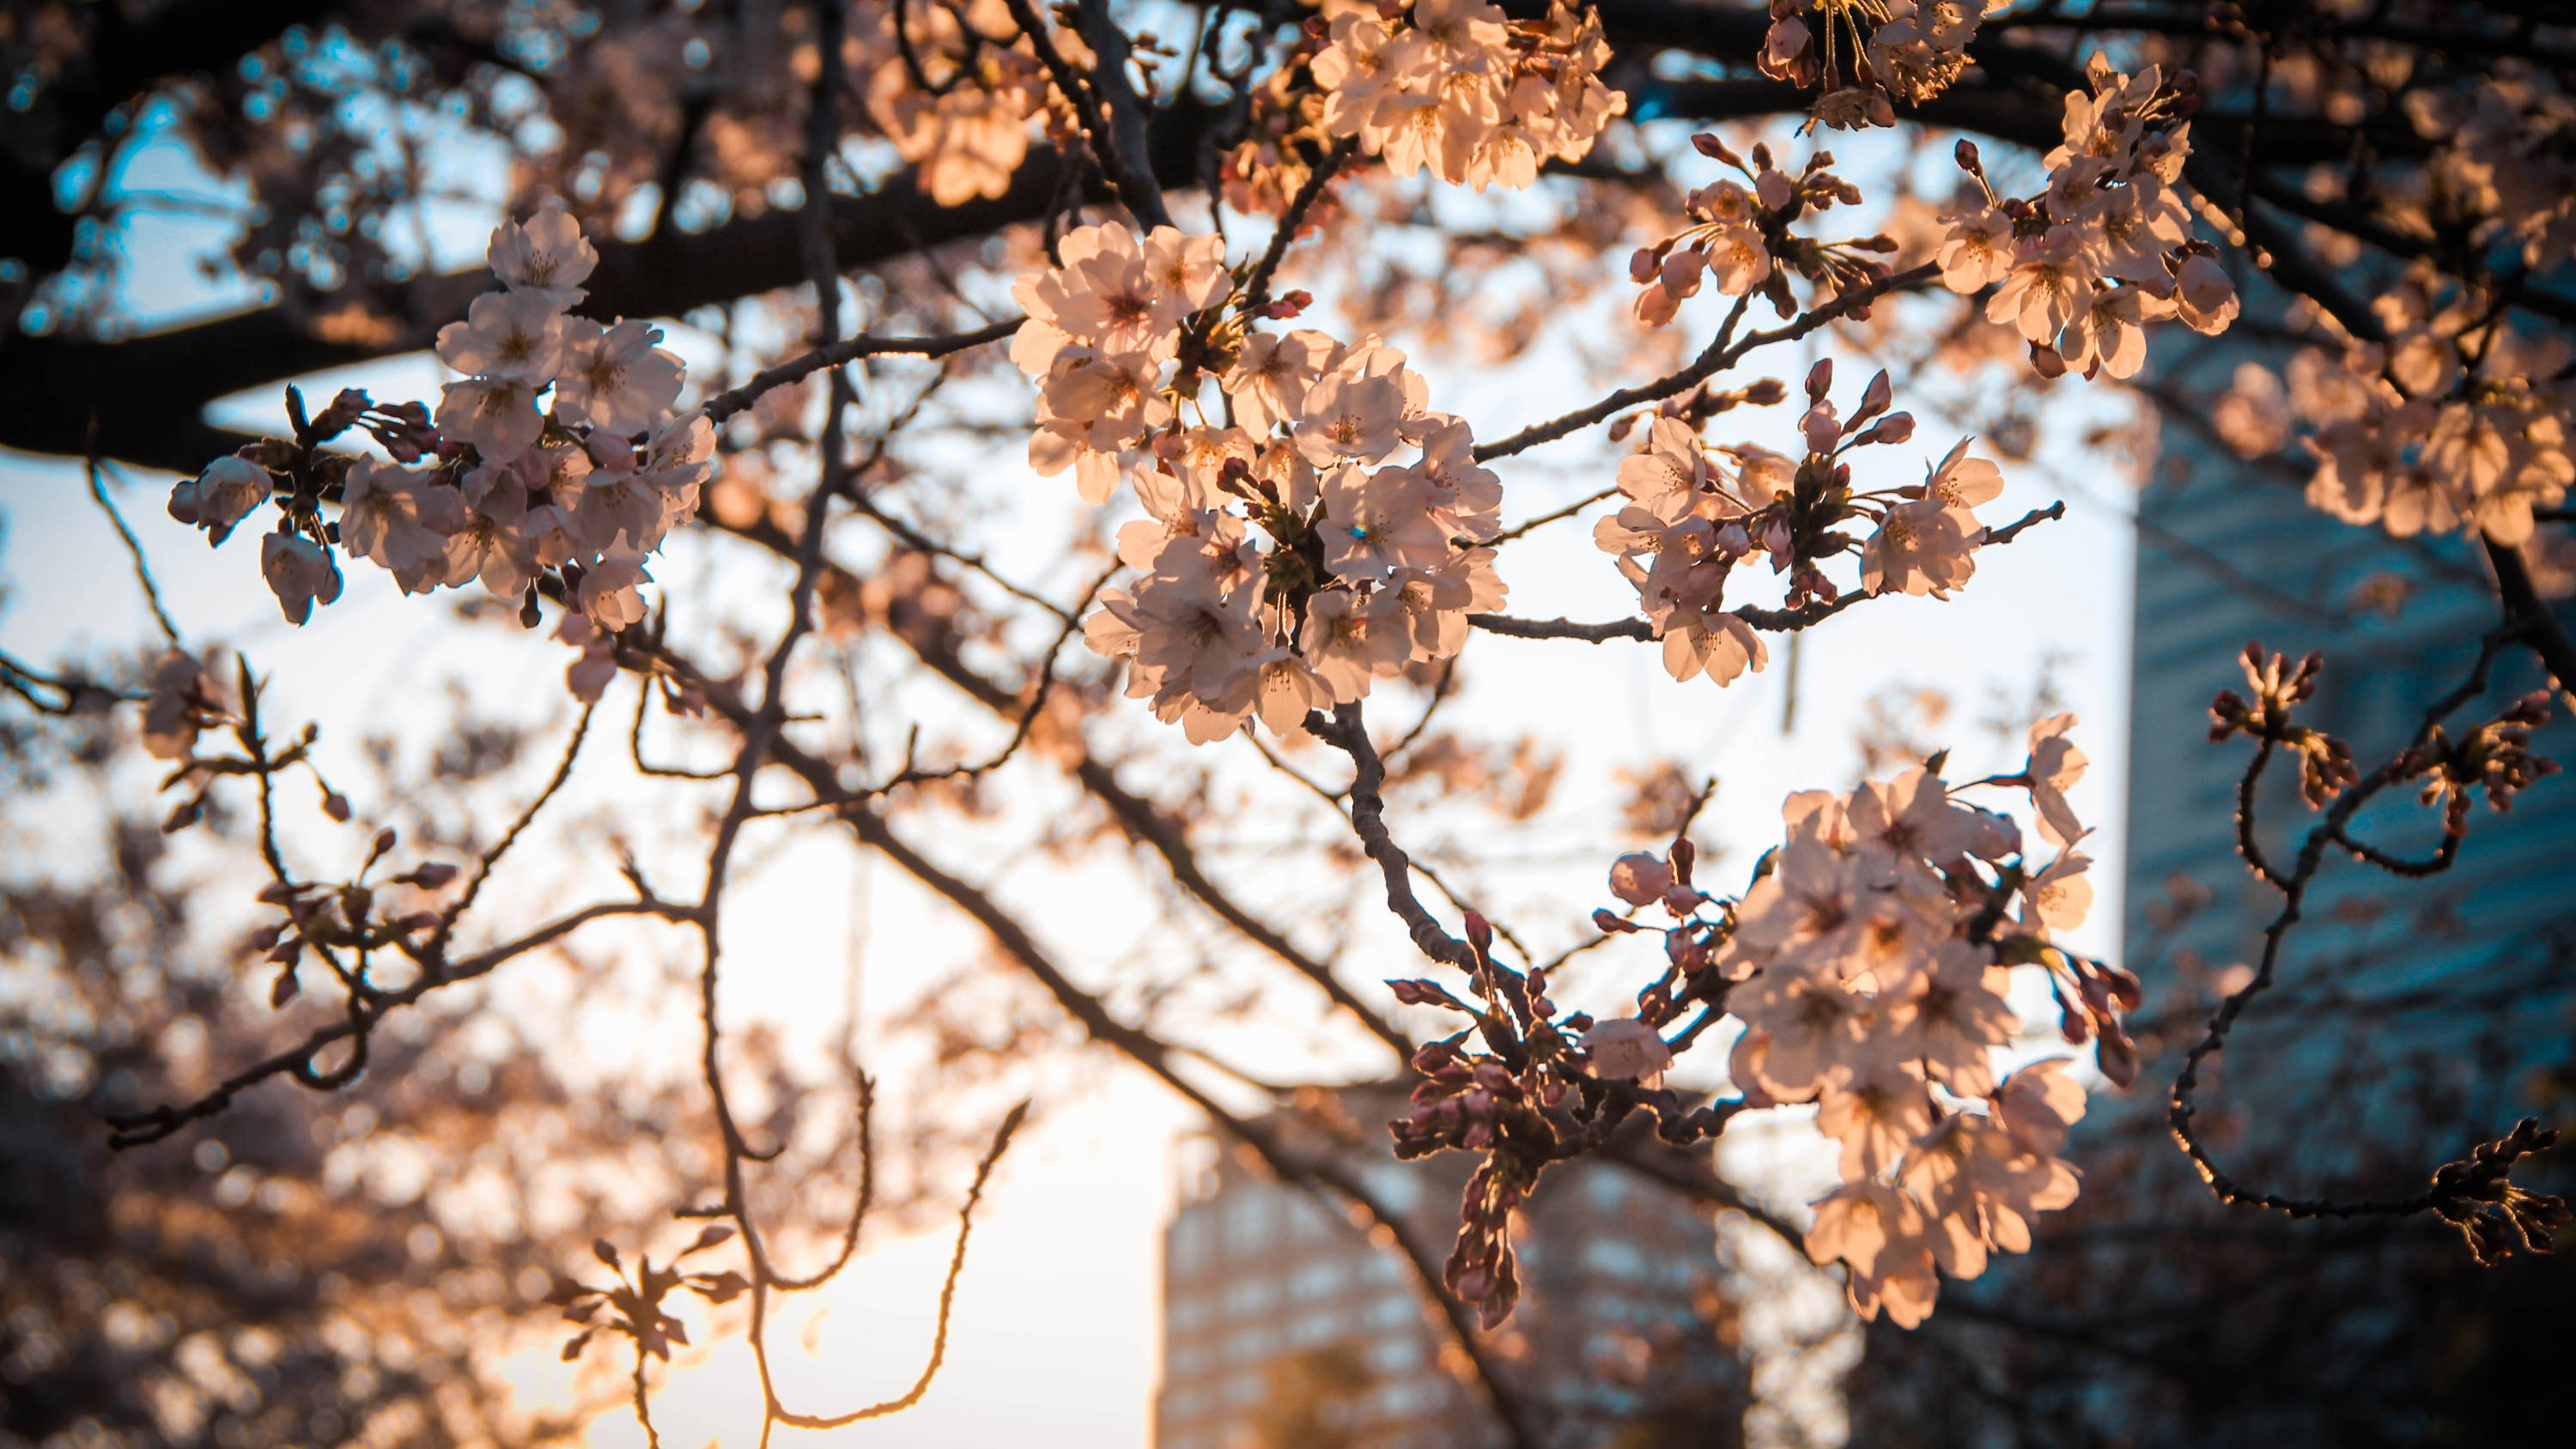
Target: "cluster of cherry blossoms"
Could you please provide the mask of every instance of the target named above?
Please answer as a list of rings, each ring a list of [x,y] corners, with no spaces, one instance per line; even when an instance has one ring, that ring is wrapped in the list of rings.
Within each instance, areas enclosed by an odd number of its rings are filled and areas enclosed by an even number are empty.
[[[2411,234],[2464,233],[2470,247],[2481,254],[2503,244],[2517,244],[2524,267],[2534,273],[2549,273],[2576,256],[2576,127],[2576,105],[2551,69],[2511,58],[2466,92],[2415,88],[2405,93],[2406,116],[2419,136],[2436,149],[2424,166],[2385,183],[2382,202]]]
[[[643,563],[675,525],[693,514],[715,452],[714,427],[702,413],[673,414],[684,371],[656,328],[638,319],[604,324],[571,313],[598,255],[560,203],[550,200],[525,222],[504,222],[493,233],[487,258],[504,286],[474,299],[465,319],[440,330],[436,354],[465,378],[446,385],[435,413],[419,402],[379,406],[358,390],[343,391],[321,414],[306,417],[299,394],[289,393],[294,439],[262,439],[174,488],[172,517],[206,530],[216,545],[265,501],[275,501],[281,517],[262,543],[262,570],[289,621],[300,624],[342,592],[336,550],[383,567],[411,594],[479,582],[495,597],[523,600],[523,618],[535,623],[539,580],[551,573],[588,626],[583,639],[614,632],[642,618]],[[390,458],[326,452],[322,446],[356,427],[370,434]],[[340,505],[336,522],[321,516],[326,500]]]
[[[2199,103],[2196,78],[2186,70],[2167,82],[2155,65],[2133,77],[2116,73],[2097,53],[2088,70],[2091,94],[2067,94],[2061,144],[2043,159],[2051,171],[2047,187],[2029,199],[1997,196],[1971,142],[1958,144],[1958,163],[1984,195],[1983,203],[1950,216],[1938,259],[1943,283],[1954,292],[1971,295],[1993,286],[1987,320],[2013,326],[2028,343],[2034,368],[2048,378],[2072,371],[2126,379],[2145,362],[2145,323],[2175,317],[2204,335],[2224,331],[2240,310],[2236,290],[2213,245],[2191,237],[2190,212],[2176,186],[2189,151],[2188,118]]]
[[[1625,98],[1597,78],[1611,56],[1596,13],[1553,0],[1544,21],[1515,22],[1486,0],[1332,0],[1324,6],[1324,44],[1309,68],[1325,95],[1320,124],[1333,139],[1354,139],[1401,176],[1427,168],[1451,184],[1521,188],[1532,185],[1543,162],[1584,157],[1610,119],[1625,112]]]
[[[942,207],[1004,195],[1029,149],[1030,119],[1045,109],[1051,93],[1043,67],[1020,37],[1005,0],[926,0],[912,4],[868,0],[855,11],[853,74],[866,77],[864,95],[870,115],[916,172],[920,188]],[[1058,33],[1054,42],[1089,59],[1076,36]]]
[[[1757,62],[1763,73],[1796,86],[1823,90],[1812,110],[1814,121],[1843,130],[1895,124],[1892,98],[1916,105],[1942,93],[1967,66],[1966,47],[1973,41],[1989,3],[1976,0],[1770,0],[1771,27]]]
[[[1883,235],[1830,242],[1790,234],[1788,227],[1801,217],[1861,201],[1859,188],[1831,173],[1832,154],[1816,152],[1794,178],[1776,168],[1767,145],[1754,145],[1749,163],[1709,133],[1692,137],[1697,150],[1737,170],[1749,185],[1724,179],[1690,192],[1684,204],[1692,225],[1631,256],[1631,279],[1645,286],[1634,307],[1639,321],[1650,328],[1671,322],[1682,300],[1698,293],[1704,278],[1723,295],[1762,294],[1784,318],[1797,311],[1787,280],[1792,272],[1805,277],[1823,293],[1847,291],[1886,279],[1888,266],[1863,254],[1893,252],[1897,243]]]
[[[1638,591],[1641,608],[1663,646],[1665,667],[1679,681],[1704,673],[1721,686],[1767,663],[1767,646],[1744,615],[1724,608],[1723,592],[1736,564],[1758,555],[1789,578],[1790,607],[1831,605],[1841,594],[1816,561],[1858,547],[1865,591],[1946,597],[1974,574],[1973,553],[1989,536],[1972,510],[2001,493],[2001,473],[1992,462],[1969,457],[1964,439],[1919,484],[1875,492],[1855,492],[1848,454],[1863,445],[1902,443],[1914,433],[1911,414],[1889,412],[1892,386],[1883,370],[1872,379],[1856,412],[1844,419],[1827,397],[1833,368],[1828,360],[1813,368],[1805,388],[1811,405],[1799,424],[1807,452],[1795,459],[1747,443],[1710,450],[1698,435],[1688,403],[1656,415],[1618,471],[1621,510],[1595,524],[1594,540]],[[1837,527],[1854,519],[1875,520],[1876,528],[1858,543]]]
[[[2071,1045],[2098,1038],[2097,1064],[2117,1083],[2133,1080],[2137,1059],[2118,1017],[2139,1003],[2138,983],[2124,972],[2055,947],[2051,934],[2081,925],[2092,903],[2080,828],[2063,796],[2086,762],[2065,736],[2074,718],[2062,714],[2032,726],[2030,763],[2009,782],[2031,792],[2040,834],[2057,850],[2044,865],[2031,859],[2009,818],[1956,803],[1936,771],[1921,767],[1841,797],[1810,791],[1786,802],[1787,840],[1732,912],[1733,928],[1716,969],[1741,983],[1724,1000],[1742,1023],[1729,1074],[1749,1103],[1817,1102],[1817,1129],[1838,1144],[1841,1186],[1822,1200],[1806,1246],[1816,1262],[1844,1261],[1854,1308],[1912,1326],[1930,1312],[1940,1275],[1976,1277],[1991,1253],[2028,1251],[2030,1218],[2075,1199],[2078,1172],[2055,1156],[2085,1099],[2063,1059],[2037,1062],[1999,1078],[1992,1058],[2021,1028],[2006,1001],[2014,965],[2044,968],[2061,1007],[2061,1033]]]
[[[2559,505],[2576,476],[2568,419],[2576,413],[2576,384],[2566,376],[2571,350],[2563,337],[2517,333],[2479,289],[2444,282],[2421,264],[2372,304],[2385,340],[2346,340],[2339,349],[2307,348],[2290,359],[2284,379],[2254,363],[2240,369],[2218,422],[2231,444],[2252,455],[2270,454],[2287,442],[2289,413],[2316,426],[2303,440],[2316,465],[2306,496],[2314,506],[2345,522],[2380,525],[2396,536],[2473,530],[2501,544],[2520,545],[2534,533],[2534,509]]]
[[[1475,1004],[1430,981],[1393,982],[1400,999],[1474,1016],[1484,1051],[1453,1038],[1422,1050],[1412,1108],[1391,1125],[1400,1157],[1453,1149],[1485,1154],[1468,1193],[1449,1283],[1496,1322],[1516,1292],[1505,1220],[1548,1163],[1587,1150],[1631,1110],[1651,1110],[1668,1142],[1716,1136],[1734,1111],[1814,1102],[1818,1131],[1837,1144],[1841,1186],[1821,1200],[1806,1245],[1817,1262],[1844,1261],[1854,1308],[1912,1326],[1930,1311],[1941,1276],[1976,1277],[1990,1253],[2027,1251],[2032,1216],[2073,1201],[2078,1172],[2055,1156],[2086,1095],[2062,1058],[1999,1073],[1996,1059],[2022,1029],[2006,1000],[2016,966],[2043,971],[2061,1008],[2060,1033],[2070,1045],[2098,1042],[2096,1063],[2117,1084],[2133,1081],[2138,1061],[2120,1019],[2140,1001],[2134,978],[2054,945],[2055,934],[2081,925],[2093,901],[2081,825],[2065,798],[2087,763],[2068,737],[2073,715],[2036,722],[2022,772],[1975,783],[2026,790],[2050,855],[2035,859],[2011,817],[1958,802],[1933,762],[1849,793],[1801,792],[1785,802],[1786,842],[1765,856],[1741,899],[1720,902],[1693,884],[1693,847],[1682,839],[1665,858],[1632,853],[1613,864],[1609,886],[1628,911],[1594,913],[1603,932],[1657,934],[1640,917],[1660,912],[1664,970],[1638,994],[1636,1016],[1601,1021],[1555,1010],[1543,970],[1519,975],[1490,957],[1490,933],[1470,918]],[[1690,1110],[1660,1080],[1675,1058],[1725,1015],[1741,1022],[1729,1073],[1741,1100]]]
[[[1370,338],[1348,345],[1319,332],[1250,333],[1248,316],[1220,317],[1235,288],[1218,240],[1161,228],[1141,240],[1109,224],[1074,230],[1059,246],[1060,266],[1024,275],[1014,293],[1031,314],[1012,342],[1012,358],[1042,386],[1030,461],[1043,476],[1073,469],[1084,500],[1103,504],[1125,479],[1150,515],[1119,530],[1119,558],[1140,573],[1132,591],[1109,589],[1085,626],[1087,644],[1102,655],[1134,657],[1128,690],[1200,744],[1227,736],[1256,711],[1273,731],[1297,730],[1308,712],[1365,697],[1374,681],[1459,652],[1472,614],[1497,609],[1505,593],[1492,565],[1501,491],[1496,475],[1476,464],[1468,425],[1426,408],[1427,387],[1399,352]],[[1221,404],[1203,398],[1212,379]]]
[[[2555,761],[2531,752],[2531,732],[2550,718],[2550,692],[2542,688],[2515,699],[2494,718],[2455,734],[2447,724],[2434,723],[2387,765],[2373,783],[2420,783],[2419,802],[2443,809],[2444,852],[2455,850],[2467,831],[2473,799],[2482,794],[2493,811],[2508,812],[2517,794],[2560,770]],[[2240,733],[2261,742],[2264,760],[2277,751],[2299,758],[2302,798],[2311,810],[2329,809],[2343,792],[2363,783],[2347,744],[2332,734],[2294,721],[2294,710],[2314,696],[2323,666],[2323,654],[2312,652],[2296,664],[2251,642],[2239,656],[2251,699],[2231,689],[2220,691],[2210,706],[2209,740],[2220,743]],[[2391,857],[2354,846],[2360,858],[2388,867]],[[2415,864],[2397,862],[2398,874],[2430,874]]]

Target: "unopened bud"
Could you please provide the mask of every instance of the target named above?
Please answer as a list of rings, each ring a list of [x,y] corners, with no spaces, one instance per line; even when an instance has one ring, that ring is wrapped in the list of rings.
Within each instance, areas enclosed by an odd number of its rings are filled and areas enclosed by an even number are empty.
[[[1728,165],[1741,165],[1741,159],[1714,134],[1700,133],[1691,137],[1693,146],[1704,155]]]
[[[324,795],[321,807],[326,815],[338,823],[346,823],[351,817],[351,807],[345,796],[335,791],[330,791]]]
[[[1805,383],[1806,393],[1811,402],[1821,401],[1830,390],[1833,373],[1833,363],[1829,357],[1819,360],[1811,369]]]
[[[424,889],[435,890],[443,887],[455,879],[459,873],[459,868],[452,863],[435,862],[420,866],[410,873],[409,879],[412,884]]]
[[[1978,148],[1972,140],[1961,138],[1954,147],[1954,159],[1959,168],[1972,174],[1981,174],[1981,162]]]
[[[390,852],[398,842],[398,833],[393,827],[386,827],[379,831],[373,842],[372,849],[374,854],[380,856]]]

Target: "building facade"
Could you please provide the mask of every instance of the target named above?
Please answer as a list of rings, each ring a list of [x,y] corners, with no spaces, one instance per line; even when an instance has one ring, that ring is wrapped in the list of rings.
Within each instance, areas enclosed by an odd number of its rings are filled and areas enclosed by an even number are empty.
[[[1165,1234],[1163,1379],[1155,1411],[1158,1449],[1480,1449],[1502,1442],[1479,1397],[1456,1372],[1443,1328],[1432,1319],[1410,1268],[1383,1228],[1374,1237],[1334,1204],[1223,1156],[1189,1182]],[[1519,1250],[1522,1303],[1495,1347],[1557,1446],[1642,1444],[1639,1426],[1696,1423],[1693,1445],[1730,1445],[1743,1409],[1743,1372],[1715,1310],[1715,1231],[1708,1212],[1623,1168],[1586,1163],[1551,1171],[1528,1206]],[[1349,1150],[1370,1188],[1429,1242],[1448,1242],[1469,1163],[1460,1153],[1404,1164],[1355,1144]]]

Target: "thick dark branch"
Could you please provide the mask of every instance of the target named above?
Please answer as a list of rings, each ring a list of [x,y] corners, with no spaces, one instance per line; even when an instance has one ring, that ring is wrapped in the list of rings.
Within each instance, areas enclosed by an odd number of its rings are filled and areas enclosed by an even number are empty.
[[[1384,820],[1385,766],[1368,736],[1361,706],[1355,702],[1337,705],[1329,720],[1319,714],[1308,715],[1307,730],[1352,757],[1355,772],[1349,795],[1352,824],[1368,856],[1380,865],[1388,908],[1405,924],[1416,948],[1428,957],[1474,976],[1479,968],[1474,950],[1464,941],[1449,935],[1413,893],[1410,876],[1414,868],[1405,851],[1394,842]]]

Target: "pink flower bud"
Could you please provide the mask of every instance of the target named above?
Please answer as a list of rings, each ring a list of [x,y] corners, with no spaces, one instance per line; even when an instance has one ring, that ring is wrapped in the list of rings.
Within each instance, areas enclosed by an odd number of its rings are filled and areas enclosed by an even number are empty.
[[[419,866],[410,875],[411,883],[424,889],[435,890],[443,887],[459,876],[459,868],[452,863],[436,862]]]
[[[1641,907],[1649,905],[1662,898],[1672,885],[1672,873],[1666,863],[1649,854],[1637,852],[1621,856],[1614,862],[1609,875],[1609,885],[1613,894],[1629,905]]]
[[[1480,958],[1490,955],[1494,934],[1492,926],[1480,913],[1470,910],[1464,914],[1464,927],[1468,941]]]
[[[1890,406],[1892,399],[1892,386],[1889,373],[1882,368],[1873,377],[1865,389],[1864,397],[1856,418],[1867,418],[1884,411]]]
[[[1824,358],[1814,364],[1805,382],[1806,393],[1812,402],[1821,401],[1830,389],[1833,373],[1833,366],[1831,358]]]
[[[1806,412],[1801,421],[1801,430],[1806,446],[1811,453],[1822,454],[1830,453],[1841,437],[1841,425],[1831,404],[1820,400]]]

